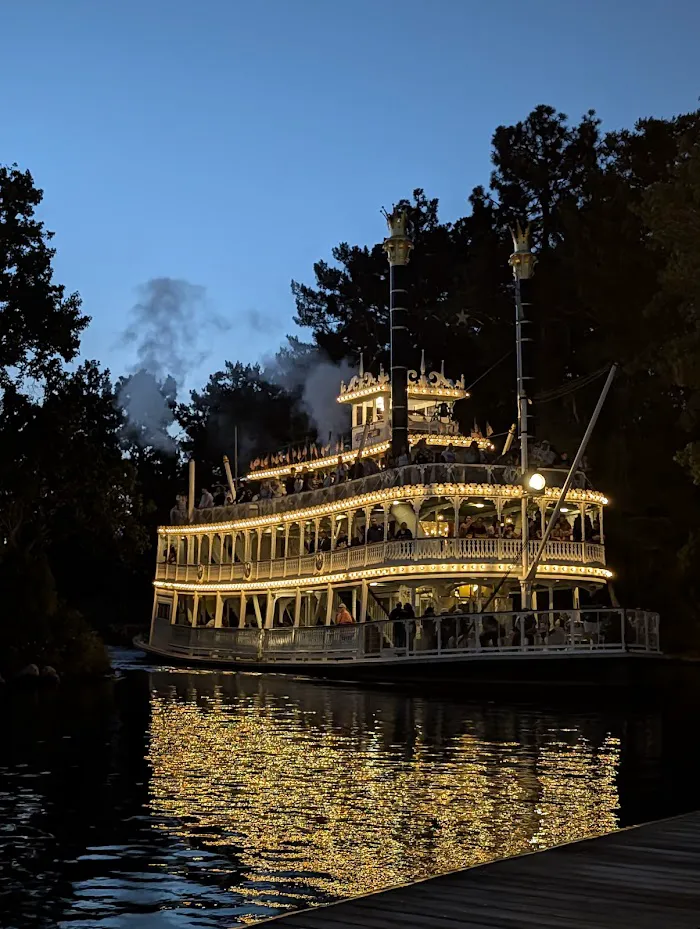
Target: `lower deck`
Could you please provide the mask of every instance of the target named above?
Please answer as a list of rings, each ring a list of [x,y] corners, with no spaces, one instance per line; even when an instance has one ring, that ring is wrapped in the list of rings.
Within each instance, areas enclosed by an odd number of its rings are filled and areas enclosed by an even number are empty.
[[[469,614],[450,614],[328,626],[265,628],[212,628],[176,624],[154,616],[149,640],[140,646],[160,658],[197,665],[279,671],[361,679],[386,676],[415,680],[436,678],[518,681],[585,682],[628,682],[631,667],[641,665],[637,659],[660,657],[658,615],[642,611],[609,609],[589,611]]]

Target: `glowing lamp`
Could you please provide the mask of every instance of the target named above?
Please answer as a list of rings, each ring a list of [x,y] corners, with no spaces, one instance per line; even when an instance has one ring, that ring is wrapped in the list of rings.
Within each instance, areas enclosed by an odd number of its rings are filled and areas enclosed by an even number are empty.
[[[527,477],[527,487],[536,492],[542,492],[546,485],[546,479],[544,475],[539,472],[535,472]]]

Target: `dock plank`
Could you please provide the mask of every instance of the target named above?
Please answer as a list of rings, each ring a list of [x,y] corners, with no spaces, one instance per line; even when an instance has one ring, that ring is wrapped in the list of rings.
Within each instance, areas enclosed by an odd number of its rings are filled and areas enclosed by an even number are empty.
[[[312,909],[280,915],[262,922],[279,924],[273,929],[624,929],[634,925],[635,929],[700,929],[700,811],[694,813],[508,859],[499,860]]]

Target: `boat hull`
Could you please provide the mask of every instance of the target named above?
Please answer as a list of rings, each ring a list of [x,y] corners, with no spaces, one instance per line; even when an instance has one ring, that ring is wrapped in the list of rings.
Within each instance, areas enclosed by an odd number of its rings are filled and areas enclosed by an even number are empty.
[[[622,688],[649,685],[668,664],[663,655],[631,652],[572,654],[556,652],[550,654],[538,653],[459,655],[452,657],[419,656],[357,659],[329,658],[322,660],[247,659],[201,655],[189,655],[154,646],[137,637],[133,644],[160,663],[181,665],[191,668],[204,668],[261,673],[275,673],[322,678],[327,680],[416,684],[424,683],[466,687],[490,685],[501,691],[510,688],[563,688],[567,689],[605,687]]]

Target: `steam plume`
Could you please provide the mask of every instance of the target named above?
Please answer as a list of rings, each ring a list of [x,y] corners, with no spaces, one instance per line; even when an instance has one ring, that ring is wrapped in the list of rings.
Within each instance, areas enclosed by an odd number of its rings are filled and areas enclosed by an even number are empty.
[[[127,417],[127,432],[140,444],[174,454],[176,447],[171,431],[174,421],[173,409],[178,391],[192,370],[202,363],[210,352],[201,342],[214,329],[221,331],[225,326],[221,320],[207,311],[204,288],[181,280],[165,277],[151,279],[140,287],[140,298],[130,311],[130,320],[121,340],[122,345],[134,348],[136,360],[129,377],[122,379],[118,388],[118,402]]]

